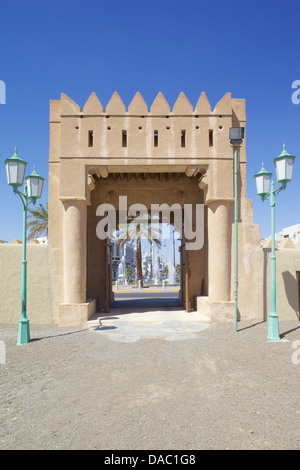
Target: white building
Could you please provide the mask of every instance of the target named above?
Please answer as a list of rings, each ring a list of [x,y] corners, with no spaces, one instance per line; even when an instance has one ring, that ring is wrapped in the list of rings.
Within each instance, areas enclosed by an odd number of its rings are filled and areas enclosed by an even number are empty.
[[[142,255],[142,270],[143,278],[146,279],[151,279],[152,277],[152,254],[148,252],[144,252]]]
[[[121,260],[120,251],[120,246],[118,245],[112,240],[111,242],[113,247],[112,254],[112,280],[115,281],[117,280],[118,276],[118,270],[119,264]]]
[[[133,272],[133,278],[135,274],[136,262],[136,248],[127,243],[122,248],[118,245],[112,240],[111,242],[113,247],[112,256],[112,280],[115,281],[119,278],[119,280],[126,280],[124,279],[120,279],[119,267],[121,262],[124,256],[124,270],[129,269]],[[123,278],[123,272],[122,275]]]
[[[300,239],[300,224],[297,224],[292,226],[284,228],[281,232],[275,233],[275,239],[278,244],[285,238],[289,237],[293,242],[295,245]]]
[[[38,240],[40,244],[47,244],[48,242],[48,237],[38,237],[37,240]]]
[[[130,244],[128,243],[124,245],[122,255],[125,256],[125,260],[126,268],[130,269],[133,273],[134,274],[135,273],[136,263],[136,248]]]

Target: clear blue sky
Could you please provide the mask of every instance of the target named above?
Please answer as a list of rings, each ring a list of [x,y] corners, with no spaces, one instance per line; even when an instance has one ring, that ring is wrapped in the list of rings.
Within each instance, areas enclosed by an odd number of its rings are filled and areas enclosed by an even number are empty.
[[[254,223],[261,225],[261,236],[268,236],[270,232],[270,211],[268,202],[263,203],[256,195],[253,175],[260,170],[263,160],[267,169],[274,173],[273,158],[280,154],[284,142],[288,152],[296,156],[293,180],[278,198],[276,213],[276,230],[300,222],[299,206],[300,186],[300,106],[292,103],[292,82],[300,79],[300,0],[221,1],[193,0],[138,0],[0,0],[0,79],[6,83],[6,105],[0,104],[0,154],[3,161],[12,155],[16,145],[21,158],[29,162],[28,171],[36,164],[38,173],[48,179],[49,125],[49,99],[58,99],[63,91],[82,107],[94,90],[105,108],[114,91],[118,92],[127,108],[137,91],[141,92],[149,107],[160,90],[172,107],[181,91],[185,93],[192,105],[196,105],[201,92],[205,91],[213,108],[226,92],[231,92],[233,98],[246,98],[247,124],[247,197],[253,200]],[[11,241],[22,236],[22,218],[21,203],[6,183],[4,162],[0,168],[0,239]],[[47,203],[47,181],[41,203]]]

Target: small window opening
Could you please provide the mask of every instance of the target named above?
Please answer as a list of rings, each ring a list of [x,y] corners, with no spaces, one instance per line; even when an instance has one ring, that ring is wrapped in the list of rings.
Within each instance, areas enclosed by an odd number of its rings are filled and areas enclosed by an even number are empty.
[[[122,132],[122,147],[127,147],[127,132],[128,131],[124,130]]]
[[[184,148],[185,146],[185,142],[186,132],[185,130],[181,130],[181,147]]]
[[[156,129],[154,132],[154,147],[158,147],[158,132]]]
[[[213,130],[209,130],[209,147],[212,147],[213,145]]]
[[[88,133],[88,147],[93,147],[93,130],[89,130]]]

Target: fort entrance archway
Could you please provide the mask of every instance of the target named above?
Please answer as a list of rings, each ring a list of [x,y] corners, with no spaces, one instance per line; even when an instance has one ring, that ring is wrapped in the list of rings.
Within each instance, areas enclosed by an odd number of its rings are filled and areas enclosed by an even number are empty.
[[[158,233],[156,225],[160,228],[161,224],[174,225],[176,232],[182,241],[180,258],[181,264],[181,300],[186,311],[195,308],[194,301],[196,296],[207,295],[207,251],[204,238],[205,228],[205,209],[203,203],[203,191],[199,188],[197,179],[192,180],[183,173],[143,173],[140,167],[139,172],[127,173],[112,173],[105,180],[93,175],[95,189],[91,192],[91,203],[87,211],[87,297],[97,299],[97,309],[107,311],[111,302],[111,295],[112,287],[111,282],[109,240],[121,218],[124,223],[138,224],[141,218],[134,219],[144,208],[149,218],[149,230],[153,229],[154,235]],[[109,233],[107,213],[112,210],[111,221],[114,226]],[[192,256],[188,257],[189,250],[185,251],[185,239],[191,244]],[[185,226],[189,214],[191,218],[191,235]],[[106,269],[102,270],[105,262]]]
[[[120,196],[126,199],[127,208],[141,203],[149,213],[153,205],[179,205],[184,222],[185,206],[190,204],[193,224],[184,223],[184,229],[189,228],[182,243],[182,259],[188,259],[185,279],[188,280],[188,299],[192,307],[216,321],[233,320],[233,200],[233,152],[228,137],[230,127],[245,127],[245,100],[233,99],[228,92],[212,110],[204,92],[194,109],[182,92],[171,110],[162,93],[158,94],[149,110],[141,95],[137,92],[127,110],[118,94],[114,93],[105,110],[93,92],[82,109],[63,93],[60,100],[51,101],[50,114],[49,207],[49,242],[54,249],[54,279],[57,297],[57,322],[61,325],[83,324],[98,308],[108,307],[110,290],[106,281],[108,244],[96,234],[100,220],[106,215],[97,213],[98,207],[107,204],[115,208],[120,216]],[[253,281],[253,253],[259,242],[259,228],[252,225],[252,204],[246,197],[246,159],[245,139],[239,151],[239,245],[241,262],[239,268],[239,310],[244,319],[251,317],[254,306],[247,298]],[[197,207],[203,208],[202,219],[203,241],[197,249],[188,245],[196,228]]]

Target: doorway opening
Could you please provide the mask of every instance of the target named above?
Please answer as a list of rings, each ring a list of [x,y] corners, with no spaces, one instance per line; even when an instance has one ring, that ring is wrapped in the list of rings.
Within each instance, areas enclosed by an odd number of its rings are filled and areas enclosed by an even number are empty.
[[[164,309],[177,309],[189,312],[196,309],[196,300],[198,296],[207,296],[208,276],[206,220],[207,212],[203,210],[203,220],[198,214],[198,207],[203,205],[203,192],[199,189],[198,180],[189,178],[185,173],[110,173],[105,179],[95,178],[94,188],[91,192],[91,203],[88,208],[87,217],[87,298],[96,299],[98,312],[112,314],[114,309],[118,308],[118,312],[129,309],[160,311]],[[137,238],[127,242],[122,246],[115,242],[119,239],[113,234],[124,226],[128,227],[139,216],[150,217],[151,222],[157,217],[154,224],[159,233],[160,246],[145,236],[141,241],[140,265],[137,261]],[[198,231],[203,229],[203,244],[194,246],[193,235],[197,241]],[[112,215],[114,230],[108,235],[109,210]]]
[[[181,248],[181,241],[178,234],[175,230],[173,225],[169,225],[164,223],[159,223],[157,231],[159,235],[159,239],[151,238],[149,229],[147,236],[142,237],[140,244],[135,240],[129,240],[125,242],[121,238],[111,241],[112,249],[112,290],[113,294],[112,299],[111,308],[160,308],[181,307],[182,303],[181,298],[181,278],[182,274],[180,250]],[[140,269],[138,265],[140,262]]]

